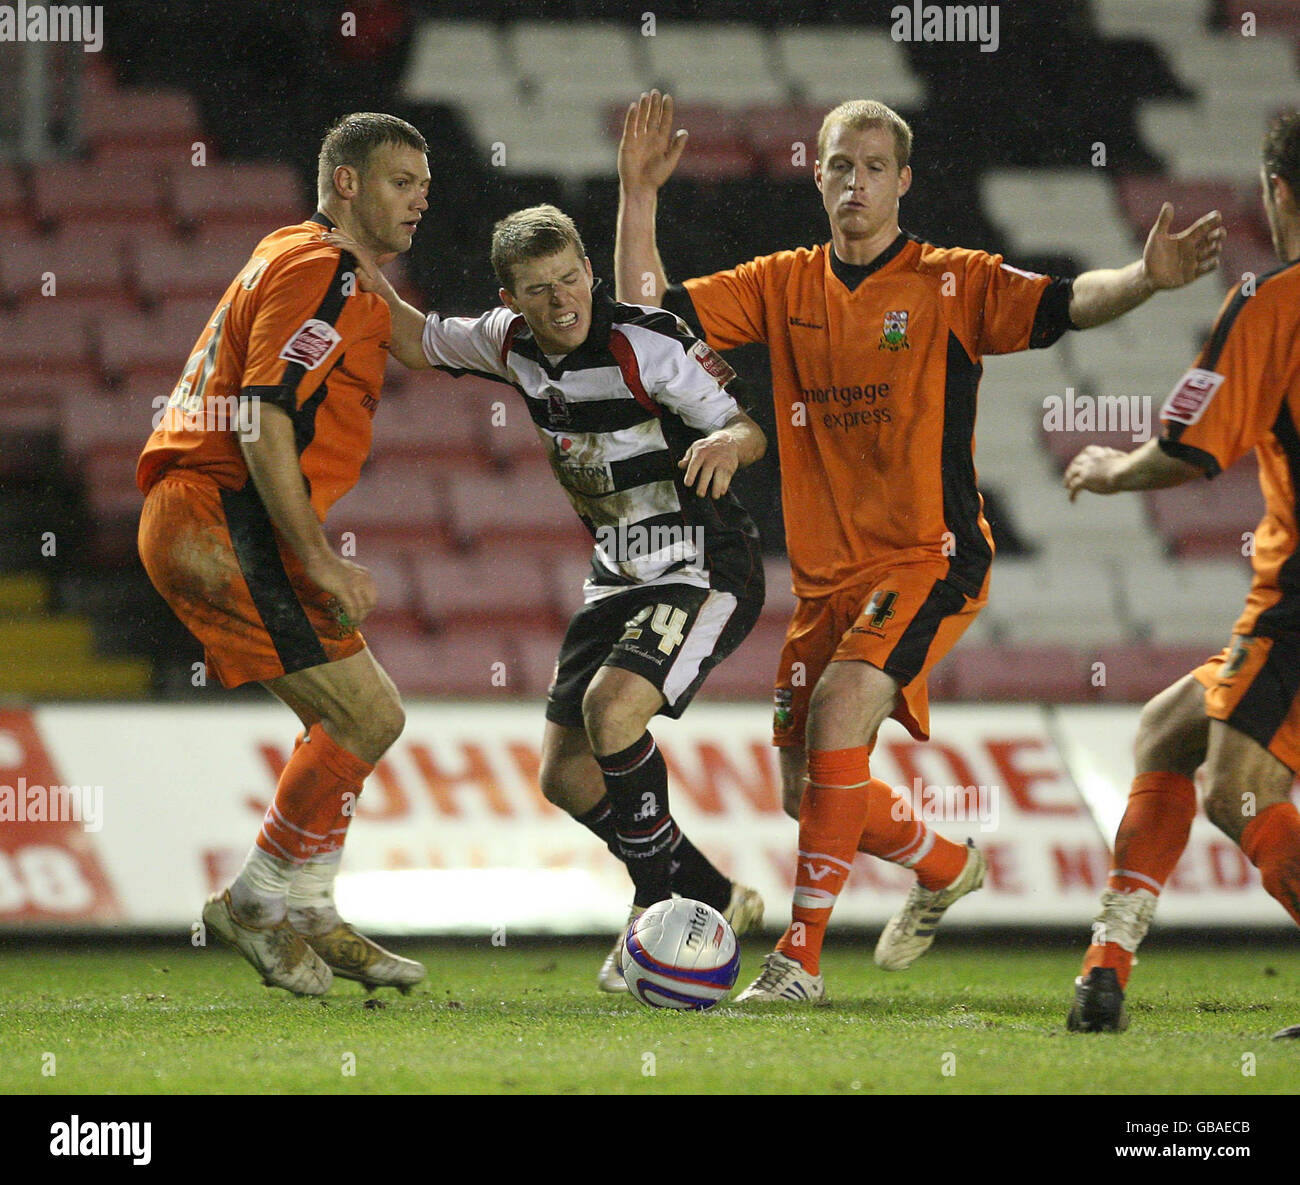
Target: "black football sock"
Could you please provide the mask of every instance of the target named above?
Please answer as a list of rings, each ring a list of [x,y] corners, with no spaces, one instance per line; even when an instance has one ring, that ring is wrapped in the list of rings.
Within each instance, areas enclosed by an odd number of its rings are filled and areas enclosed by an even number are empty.
[[[612,810],[619,853],[627,866],[635,887],[634,906],[644,907],[672,897],[670,865],[672,858],[671,846],[677,832],[668,810],[667,771],[665,761],[649,731],[624,750],[597,759],[603,773]]]
[[[584,814],[571,816],[579,823],[586,827],[602,841],[613,855],[622,860],[622,856],[617,841],[613,810],[607,794],[590,810]]]
[[[672,859],[670,867],[672,889],[681,896],[704,902],[720,912],[724,912],[730,902],[732,883],[692,843],[678,828],[677,839],[672,848]]]

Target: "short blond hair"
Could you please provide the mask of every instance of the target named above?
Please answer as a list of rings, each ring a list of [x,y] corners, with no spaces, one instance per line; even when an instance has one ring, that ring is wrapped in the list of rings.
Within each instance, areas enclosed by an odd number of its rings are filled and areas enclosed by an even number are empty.
[[[586,257],[586,252],[580,235],[573,220],[553,205],[542,204],[517,211],[500,220],[494,227],[491,246],[491,264],[501,287],[514,292],[514,267],[527,260],[550,257],[573,245],[580,259]]]
[[[833,127],[842,125],[853,130],[862,130],[873,127],[883,127],[892,132],[895,144],[898,166],[900,170],[909,163],[913,132],[907,122],[886,104],[872,100],[851,100],[840,104],[826,115],[818,135],[818,160],[824,159],[827,141]]]

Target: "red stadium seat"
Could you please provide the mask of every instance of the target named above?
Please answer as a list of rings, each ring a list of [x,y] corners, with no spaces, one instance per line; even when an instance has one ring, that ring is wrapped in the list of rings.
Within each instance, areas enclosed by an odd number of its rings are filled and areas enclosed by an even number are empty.
[[[810,170],[816,155],[816,140],[825,112],[821,107],[793,105],[781,106],[758,105],[746,108],[739,117],[739,122],[749,143],[761,153],[780,151],[788,158],[794,154],[796,144],[803,144],[806,156],[805,169]]]
[[[69,162],[53,162],[34,166],[32,176],[33,211],[42,224],[54,226],[76,220],[92,220],[102,227],[105,223],[146,223],[158,220],[162,214],[157,186],[131,169],[112,169],[93,164]]]
[[[53,302],[68,296],[120,296],[126,289],[126,272],[122,245],[117,237],[100,229],[93,235],[65,232],[51,237],[28,236],[6,245],[0,264],[0,298],[19,301],[31,300],[37,306],[47,300],[46,310],[57,307]]]
[[[181,166],[172,170],[170,177],[170,196],[174,215],[181,226],[242,225],[260,229],[262,234],[269,227],[293,224],[309,216],[311,203],[293,170],[286,166],[217,162],[201,167]]]
[[[430,635],[379,624],[371,627],[368,622],[362,631],[376,657],[405,696],[448,696],[507,700],[521,693],[522,673],[515,659],[514,645],[509,636],[493,629]]]
[[[1243,15],[1248,12],[1254,15],[1258,32],[1268,31],[1300,38],[1300,10],[1293,0],[1225,0],[1225,19],[1229,27],[1241,29]]]
[[[456,540],[463,546],[498,540],[523,543],[531,548],[566,547],[588,549],[591,545],[590,537],[577,520],[571,506],[549,471],[539,471],[527,466],[505,476],[458,475],[448,486],[450,521]]]
[[[1252,453],[1212,481],[1197,480],[1178,487],[1150,492],[1145,495],[1150,516],[1155,527],[1177,556],[1242,555],[1243,533],[1255,530],[1263,514],[1263,503],[1258,481],[1257,467]]]
[[[751,148],[742,142],[700,146],[694,145],[682,158],[674,174],[684,180],[713,181],[754,175],[759,169],[758,158]]]
[[[133,239],[130,249],[135,286],[141,297],[153,302],[186,298],[204,298],[214,306],[221,295],[249,261],[259,237],[238,229],[218,228],[186,240],[163,233]]]
[[[764,560],[766,591],[763,613],[764,620],[783,628],[787,625],[797,605],[797,599],[792,589],[790,565],[786,557],[768,557]]]
[[[381,546],[391,554],[399,552],[418,558],[429,550],[445,546],[448,539],[446,511],[443,491],[432,463],[395,460],[374,460],[365,466],[357,486],[337,502],[330,514],[329,524],[330,538],[338,540],[346,530],[354,535],[358,556],[363,556],[372,547]]]
[[[526,630],[515,635],[515,661],[521,676],[520,685],[515,691],[541,700],[549,689],[557,659],[563,639],[563,631],[557,629],[550,631]]]
[[[192,97],[184,91],[140,90],[129,88],[108,89],[89,87],[86,94],[83,124],[85,139],[98,151],[113,145],[133,145],[174,146],[188,150],[193,142],[202,140],[201,124]]]
[[[40,374],[48,378],[85,379],[90,372],[90,338],[85,324],[80,318],[52,316],[46,309],[30,306],[17,313],[0,313],[0,372],[12,375]]]
[[[546,626],[559,624],[563,617],[560,607],[553,601],[551,583],[539,559],[506,551],[487,550],[473,555],[451,553],[419,558],[414,565],[415,601],[424,620],[438,627],[456,627],[466,624],[486,624]]]
[[[396,458],[431,461],[436,459],[440,465],[482,470],[488,460],[479,445],[479,431],[473,409],[465,403],[407,385],[398,393],[391,393],[386,383],[373,423],[372,455],[378,458]]]
[[[215,309],[216,300],[194,300],[169,302],[153,313],[118,314],[104,319],[99,325],[99,357],[104,373],[112,379],[144,374],[155,376],[161,381],[178,379],[198,339]]]
[[[1212,656],[1206,649],[1194,646],[1158,645],[1134,643],[1099,649],[1096,660],[1104,664],[1104,684],[1099,689],[1099,697],[1105,702],[1143,703],[1180,679]]]
[[[1063,646],[1022,644],[1012,648],[984,645],[966,645],[955,650],[949,660],[952,683],[946,692],[958,700],[1068,703],[1094,701],[1097,692],[1091,683],[1091,657],[1070,647]]]

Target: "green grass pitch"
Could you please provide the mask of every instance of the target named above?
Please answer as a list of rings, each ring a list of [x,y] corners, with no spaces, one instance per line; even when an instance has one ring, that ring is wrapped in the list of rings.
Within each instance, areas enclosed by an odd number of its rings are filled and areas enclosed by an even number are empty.
[[[1124,1035],[1072,1035],[1063,1028],[1079,946],[993,944],[970,938],[941,944],[908,972],[887,974],[873,967],[870,948],[831,939],[824,964],[831,1003],[757,1012],[721,1007],[703,1015],[656,1011],[594,990],[605,943],[536,939],[509,945],[397,941],[396,948],[426,960],[431,978],[407,998],[385,989],[369,1000],[358,985],[340,981],[322,1002],[263,989],[248,966],[227,950],[193,950],[184,939],[98,946],[84,939],[59,945],[10,943],[0,964],[0,1092],[20,1094],[215,1093],[755,1093],[1294,1094],[1300,1081],[1300,1041],[1269,1041],[1272,1032],[1300,1021],[1300,951],[1295,943],[1195,947],[1150,941],[1129,990],[1132,1029]],[[746,942],[740,982],[752,977],[767,943]]]

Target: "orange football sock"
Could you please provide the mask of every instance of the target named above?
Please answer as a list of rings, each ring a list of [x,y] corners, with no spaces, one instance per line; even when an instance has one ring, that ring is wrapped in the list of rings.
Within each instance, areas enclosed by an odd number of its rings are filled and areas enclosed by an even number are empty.
[[[1139,774],[1132,783],[1125,813],[1116,835],[1113,865],[1107,883],[1109,889],[1125,893],[1144,889],[1158,896],[1185,849],[1196,810],[1196,796],[1192,779],[1166,770]],[[1121,988],[1126,988],[1135,955],[1117,943],[1092,943],[1086,952],[1081,972],[1084,977],[1096,966],[1115,968]]]
[[[869,799],[866,821],[857,846],[858,850],[915,870],[920,885],[929,890],[942,888],[952,883],[965,867],[968,849],[939,835],[913,816],[911,804],[880,779],[873,779],[868,788]]]
[[[826,926],[839,893],[847,879],[868,809],[869,749],[864,746],[839,750],[811,750],[808,755],[808,783],[801,803],[797,870],[792,912],[792,923],[778,943],[776,951],[798,961],[809,974],[817,975]]]
[[[266,814],[256,842],[259,848],[276,858],[298,864],[314,857],[340,849],[363,783],[374,767],[340,746],[317,724],[294,750],[281,775],[274,800]]]
[[[1247,824],[1242,834],[1240,846],[1252,863],[1259,869],[1265,889],[1280,902],[1295,922],[1300,925],[1300,812],[1291,802],[1270,805]]]

